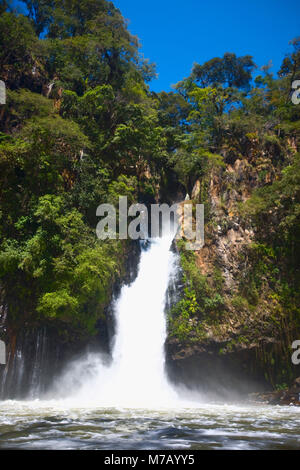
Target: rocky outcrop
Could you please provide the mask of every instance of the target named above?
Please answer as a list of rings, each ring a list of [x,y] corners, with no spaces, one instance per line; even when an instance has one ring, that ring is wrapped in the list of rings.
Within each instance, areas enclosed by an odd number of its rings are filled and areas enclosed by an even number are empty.
[[[54,375],[60,372],[75,349],[64,343],[53,328],[44,326],[39,328],[31,327],[18,332],[8,343],[6,365],[0,366],[0,399],[7,399],[38,398],[44,393],[50,385]]]
[[[251,263],[249,259],[249,248],[256,239],[255,229],[243,215],[243,206],[255,189],[276,179],[278,171],[272,163],[272,155],[256,149],[255,156],[251,150],[245,158],[229,158],[224,154],[226,168],[219,170],[213,170],[207,188],[207,208],[205,231],[205,246],[200,250],[195,252],[195,264],[211,291],[222,297],[223,305],[208,313],[205,311],[196,317],[189,320],[192,327],[186,339],[180,339],[170,335],[166,345],[169,375],[193,386],[197,384],[213,391],[217,386],[230,391],[234,382],[237,388],[247,394],[251,390],[270,390],[279,383],[299,375],[299,369],[292,364],[289,348],[294,338],[276,297],[262,277],[262,290],[258,293],[248,284],[247,275]],[[200,184],[198,181],[192,191],[195,202],[199,202]],[[243,283],[253,297],[250,301],[240,293]],[[215,278],[216,268],[219,274],[218,283]]]

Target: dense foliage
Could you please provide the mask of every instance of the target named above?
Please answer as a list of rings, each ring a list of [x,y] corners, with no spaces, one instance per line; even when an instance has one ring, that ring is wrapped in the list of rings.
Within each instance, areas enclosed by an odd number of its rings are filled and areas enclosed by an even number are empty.
[[[159,124],[156,100],[151,98],[146,81],[155,75],[154,66],[139,56],[137,39],[131,36],[119,11],[111,3],[104,0],[70,1],[58,0],[53,2],[25,1],[28,16],[2,8],[0,20],[0,37],[1,43],[0,62],[1,78],[7,86],[7,104],[1,107],[0,137],[1,195],[1,239],[0,270],[2,301],[8,308],[7,323],[10,328],[15,329],[34,322],[57,322],[61,331],[69,330],[77,335],[92,334],[109,300],[114,281],[123,275],[124,262],[128,248],[125,242],[114,241],[98,242],[95,231],[97,222],[96,211],[99,204],[109,202],[117,204],[119,195],[127,195],[130,200],[154,200],[156,188],[156,175],[165,157],[165,141]],[[147,170],[151,177],[144,178]]]

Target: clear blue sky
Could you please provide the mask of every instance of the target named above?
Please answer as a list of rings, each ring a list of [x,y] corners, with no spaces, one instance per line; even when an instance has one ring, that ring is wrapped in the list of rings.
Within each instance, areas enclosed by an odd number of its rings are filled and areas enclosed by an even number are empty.
[[[149,85],[153,91],[170,90],[171,85],[189,75],[194,62],[202,63],[216,56],[221,56],[226,52],[234,52],[238,55],[251,54],[259,67],[263,66],[272,60],[274,66],[273,71],[277,72],[284,56],[290,49],[288,42],[295,37],[300,36],[300,0],[205,0],[147,0],[113,0],[114,4],[120,9],[124,17],[129,20],[129,30],[140,39],[144,56],[157,64],[157,71],[160,77]]]

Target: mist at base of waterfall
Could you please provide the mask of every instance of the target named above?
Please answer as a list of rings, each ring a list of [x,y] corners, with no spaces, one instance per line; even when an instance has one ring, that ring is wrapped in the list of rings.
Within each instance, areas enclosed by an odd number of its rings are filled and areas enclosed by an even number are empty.
[[[17,401],[9,400],[0,402],[0,449],[85,449],[126,450],[135,449],[160,450],[181,449],[200,450],[219,449],[244,450],[299,449],[300,408],[262,405],[209,403],[208,398],[197,391],[193,391],[169,383],[165,373],[164,343],[166,338],[165,298],[169,280],[176,269],[175,256],[170,250],[172,237],[154,240],[148,250],[142,252],[138,276],[135,282],[123,289],[115,307],[116,330],[111,357],[94,353],[73,361],[63,375],[57,378],[52,388],[42,399]]]
[[[207,404],[199,405],[197,409],[143,409],[107,408],[88,406],[81,407],[64,400],[41,401],[37,400],[28,402],[12,401],[0,402],[0,449],[70,449],[137,450],[141,449],[152,450],[210,450],[215,449],[238,450],[267,450],[300,449],[299,433],[300,421],[300,408],[293,407]]]

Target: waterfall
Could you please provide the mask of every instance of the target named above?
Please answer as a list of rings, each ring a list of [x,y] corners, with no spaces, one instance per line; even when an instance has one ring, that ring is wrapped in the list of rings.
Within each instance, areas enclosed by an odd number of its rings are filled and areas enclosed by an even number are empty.
[[[167,333],[166,328],[165,309],[166,293],[171,272],[174,268],[175,256],[170,250],[173,237],[169,235],[152,241],[148,250],[142,252],[139,272],[136,281],[130,286],[125,286],[121,293],[116,309],[117,333],[113,353],[114,386],[121,391],[127,401],[135,404],[144,401],[161,402],[162,399],[168,399],[170,390],[165,375],[164,367],[165,363],[164,346]]]
[[[80,363],[75,363],[62,380],[58,383],[56,388],[68,390],[80,387],[75,398],[86,403],[97,404],[101,406],[126,406],[131,407],[156,406],[168,406],[173,402],[177,402],[177,394],[168,382],[165,373],[165,358],[164,345],[167,334],[165,312],[166,298],[169,282],[177,266],[176,255],[171,250],[171,246],[174,235],[169,234],[159,238],[150,240],[143,244],[137,279],[130,285],[122,288],[119,298],[115,304],[116,331],[112,351],[112,360],[109,365],[105,364],[98,355],[91,355]],[[80,386],[80,379],[85,383]]]

